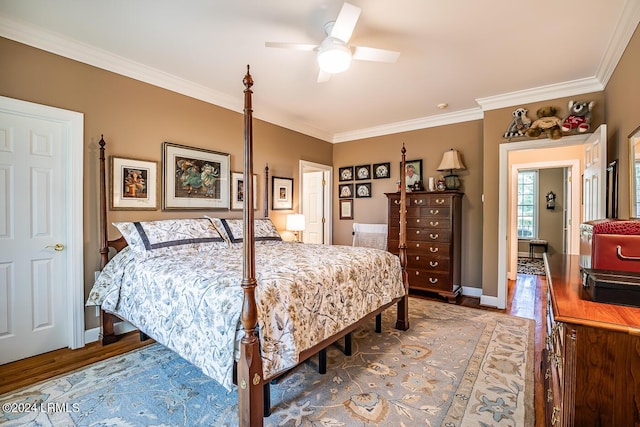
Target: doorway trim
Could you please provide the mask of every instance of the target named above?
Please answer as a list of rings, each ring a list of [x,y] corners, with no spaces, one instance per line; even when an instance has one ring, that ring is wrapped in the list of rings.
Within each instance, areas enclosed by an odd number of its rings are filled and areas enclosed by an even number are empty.
[[[68,197],[65,203],[65,215],[67,219],[66,251],[68,251],[67,262],[65,266],[68,278],[67,293],[68,323],[70,327],[68,334],[68,346],[73,349],[83,347],[85,343],[84,318],[85,314],[84,305],[83,216],[83,177],[84,173],[83,156],[84,115],[81,113],[6,97],[0,95],[0,111],[14,115],[52,121],[63,124],[63,139],[67,168],[64,174],[65,185]]]
[[[591,134],[584,135],[575,135],[567,136],[557,140],[546,139],[540,140],[531,140],[499,144],[499,190],[498,196],[499,201],[498,212],[498,248],[497,297],[485,296],[481,296],[481,304],[494,306],[500,309],[506,308],[507,287],[508,283],[507,276],[508,271],[507,234],[509,225],[508,210],[509,199],[508,188],[508,184],[511,172],[508,163],[508,156],[511,151],[559,147],[563,146],[583,144]]]
[[[328,165],[303,160],[299,160],[299,165],[299,205],[300,213],[304,215],[308,214],[304,210],[303,198],[304,196],[304,177],[305,173],[322,171],[325,182],[324,189],[324,199],[323,218],[325,219],[324,228],[324,240],[325,244],[332,244],[332,217],[333,207],[331,194],[331,190],[333,187],[332,181],[333,173],[333,167]]]

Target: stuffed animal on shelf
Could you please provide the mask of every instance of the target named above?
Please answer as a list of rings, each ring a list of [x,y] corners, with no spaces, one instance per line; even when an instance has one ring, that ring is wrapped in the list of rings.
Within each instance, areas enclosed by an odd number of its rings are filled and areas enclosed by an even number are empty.
[[[508,139],[513,137],[517,137],[524,136],[526,131],[530,126],[532,122],[527,116],[528,110],[521,107],[512,112],[513,118],[506,132],[504,133],[503,138]]]
[[[526,135],[533,138],[537,138],[544,132],[549,139],[560,139],[562,136],[561,126],[562,120],[556,116],[557,110],[554,106],[548,106],[539,108],[536,113],[538,119],[534,121],[526,132]]]
[[[562,132],[570,132],[576,129],[579,133],[583,133],[589,130],[592,115],[590,114],[596,101],[575,101],[571,100],[568,104],[568,114],[564,119],[562,123]]]

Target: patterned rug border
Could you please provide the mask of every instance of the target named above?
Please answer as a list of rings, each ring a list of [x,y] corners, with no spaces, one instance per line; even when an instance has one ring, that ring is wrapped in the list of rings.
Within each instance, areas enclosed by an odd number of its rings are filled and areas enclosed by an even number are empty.
[[[414,309],[423,302],[427,307],[431,304],[441,309],[445,307],[447,312],[452,312],[461,318],[482,319],[485,323],[482,333],[465,368],[450,405],[444,414],[444,419],[440,425],[450,427],[470,425],[463,415],[470,410],[488,411],[476,403],[473,409],[470,405],[474,386],[478,378],[473,372],[481,373],[479,365],[487,358],[487,347],[491,345],[494,336],[498,331],[500,325],[525,326],[527,331],[526,356],[524,386],[524,393],[519,394],[517,407],[524,411],[524,417],[523,424],[501,423],[502,418],[497,418],[494,412],[494,424],[480,424],[476,421],[472,425],[534,425],[535,418],[534,405],[534,346],[535,320],[517,317],[495,311],[447,304],[447,303],[412,297],[409,305]],[[135,359],[142,352],[148,351],[154,345],[143,347],[105,361],[95,363],[66,374],[62,374],[34,385],[28,386],[0,396],[0,402],[4,403],[13,396],[26,395],[40,389],[49,391],[57,389],[51,385],[63,378],[70,378],[72,383],[75,375],[80,376],[84,371],[97,370],[118,358],[129,359]],[[269,418],[265,419],[265,425],[285,425],[286,420],[295,421],[291,416],[291,409],[298,410],[299,414],[304,415],[304,408],[296,405],[302,400],[296,397],[293,402],[282,401],[276,404],[274,414]],[[35,425],[47,425],[48,421],[54,425],[88,425],[86,424],[73,424],[74,420],[69,413],[62,412],[50,414],[42,414],[30,420]],[[147,365],[139,365],[136,370],[129,366],[122,370],[120,380],[134,376],[148,369]],[[216,418],[232,416],[237,407],[218,408],[223,413]],[[158,360],[171,359],[172,352],[155,352],[159,354]],[[395,310],[387,310],[385,317],[387,321],[391,317],[395,318]],[[55,402],[57,392],[50,394],[49,399]],[[9,425],[24,425],[20,422],[13,423],[5,418],[4,422],[9,421]],[[493,403],[492,409],[496,406],[494,402],[485,402],[485,406]],[[389,333],[394,330],[384,329],[383,333]],[[274,417],[280,411],[280,419]],[[106,425],[114,420],[105,420]],[[375,425],[389,425],[385,422]],[[287,415],[285,419],[281,419],[283,415]],[[74,390],[76,396],[79,390]],[[49,389],[45,387],[49,383]],[[424,321],[420,318],[418,322]],[[291,403],[292,407],[286,405]],[[307,420],[303,419],[309,426]],[[362,425],[371,425],[367,423]]]

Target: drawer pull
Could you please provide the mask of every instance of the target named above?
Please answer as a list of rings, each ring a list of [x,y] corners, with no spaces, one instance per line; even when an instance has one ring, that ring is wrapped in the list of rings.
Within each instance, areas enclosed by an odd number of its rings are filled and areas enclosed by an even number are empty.
[[[430,263],[429,263],[431,267],[436,267],[440,264],[436,261],[430,261]]]
[[[418,230],[417,229],[416,234],[420,234],[420,230]]]
[[[437,204],[441,205],[445,203],[445,199],[436,199],[435,203],[436,201],[436,205]]]
[[[439,248],[435,247],[430,247],[429,249],[431,253],[437,253],[439,250]]]
[[[430,233],[430,235],[429,235],[431,239],[435,240],[438,239],[439,235],[436,233],[437,234]]]
[[[420,257],[418,256],[417,255],[415,259],[417,260],[415,261],[418,261],[420,260]]]
[[[636,261],[640,261],[640,257],[627,256],[623,255],[621,249],[622,249],[620,245],[619,244],[616,248],[616,252],[619,259],[625,260]]]
[[[418,271],[416,271],[416,276],[420,275],[420,272]]]
[[[430,224],[432,226],[437,226],[439,225],[439,221],[431,221]]]
[[[438,278],[429,278],[429,282],[433,284],[436,284],[438,282]]]
[[[439,214],[439,209],[431,209],[430,212],[432,215],[436,215]]]
[[[420,219],[416,219],[416,222],[419,223],[420,221]]]
[[[399,205],[400,203],[400,201],[398,200],[393,200],[394,204]]]
[[[414,200],[414,204],[416,204],[420,205],[424,203],[424,200],[422,199],[414,199],[413,202]]]
[[[420,247],[420,243],[416,243],[416,246],[417,248]]]

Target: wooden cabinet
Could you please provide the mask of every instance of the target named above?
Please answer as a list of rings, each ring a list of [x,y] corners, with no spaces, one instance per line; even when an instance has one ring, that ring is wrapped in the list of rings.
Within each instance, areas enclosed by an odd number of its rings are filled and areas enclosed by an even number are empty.
[[[583,290],[579,267],[579,255],[544,256],[549,274],[547,280],[548,285],[545,345],[542,356],[541,376],[544,380],[545,418],[546,426],[640,426],[640,308],[592,302]]]
[[[452,303],[461,292],[460,275],[460,266],[461,206],[463,193],[455,191],[443,192],[412,192],[406,194],[406,210],[407,270],[409,278],[409,288],[438,293]],[[400,193],[386,193],[388,200],[388,251],[398,254],[399,237]]]

